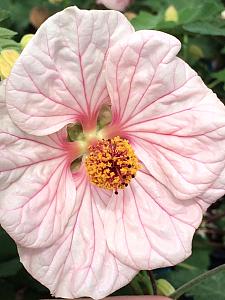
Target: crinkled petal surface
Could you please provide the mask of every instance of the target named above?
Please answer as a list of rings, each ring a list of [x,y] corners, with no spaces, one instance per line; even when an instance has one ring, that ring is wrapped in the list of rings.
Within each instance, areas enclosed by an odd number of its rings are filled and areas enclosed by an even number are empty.
[[[98,5],[99,4],[102,4],[108,8],[111,9],[115,10],[124,11],[129,4],[130,4],[131,0],[97,0]]]
[[[105,207],[110,199],[112,193],[97,188],[88,182],[85,170],[81,170],[78,175],[74,178],[77,189],[77,193],[75,209],[73,214],[62,237],[55,242],[52,246],[42,249],[34,249],[19,247],[19,253],[22,262],[29,272],[36,278],[45,285],[49,287],[52,294],[58,297],[69,298],[75,298],[85,296],[89,296],[96,299],[101,299],[119,288],[125,285],[133,278],[137,271],[123,264],[110,252],[106,243],[105,235],[103,227],[103,216],[105,211]]]
[[[106,232],[107,240],[110,250],[125,263],[135,268],[144,269],[152,269],[174,265],[182,261],[191,254],[192,238],[196,228],[199,226],[202,218],[202,207],[194,200],[181,201],[175,198],[169,190],[149,174],[145,169],[138,172],[136,177],[124,191],[120,191],[118,195],[113,195],[112,199],[107,207],[104,224]]]
[[[206,211],[209,206],[225,194],[225,166],[223,170],[221,173],[217,179],[217,180],[213,182],[209,189],[196,199],[201,206],[204,211]]]
[[[201,195],[213,185],[224,170],[225,158],[225,107],[212,92],[204,84],[200,78],[186,63],[176,56],[180,48],[180,42],[174,37],[164,33],[155,31],[139,31],[124,41],[114,46],[110,51],[107,63],[107,83],[110,96],[112,100],[113,120],[112,126],[114,126],[115,130],[130,140],[138,156],[153,177],[169,189],[177,199],[184,200],[192,199]],[[223,182],[221,190],[225,190]],[[212,194],[216,192],[212,188]]]
[[[109,48],[119,40],[133,32],[133,28],[127,20],[121,13],[114,11],[98,11],[94,10],[90,11],[80,10],[75,7],[70,7],[58,13],[51,17],[43,24],[22,53],[13,69],[7,85],[7,93],[6,95],[9,112],[14,122],[23,130],[31,134],[40,135],[45,135],[53,133],[57,131],[70,122],[80,121],[85,126],[92,126],[97,116],[100,106],[106,101],[108,101],[108,94],[105,81],[104,70],[106,56]]]
[[[65,147],[64,140],[64,135],[62,131],[58,133],[42,138],[31,136],[19,130],[11,120],[4,105],[4,101],[0,99],[1,104],[0,111],[1,126],[0,131],[0,154],[1,158],[0,165],[0,221],[1,225],[11,236],[18,244],[28,247],[46,247],[56,241],[62,235],[73,212],[75,204],[76,192],[71,173],[68,164],[68,153]],[[4,88],[2,85],[0,92],[1,96]]]
[[[1,118],[0,141],[1,145],[0,182],[0,222],[3,227],[17,242],[20,258],[26,269],[38,280],[50,289],[52,293],[58,297],[69,298],[88,296],[95,298],[102,298],[125,285],[136,275],[137,270],[121,263],[110,251],[107,245],[102,221],[105,208],[112,194],[96,188],[88,182],[86,172],[83,168],[73,177],[69,168],[68,151],[64,139],[63,131],[41,138],[25,134],[14,125],[7,113],[4,101],[0,100],[0,114]]]

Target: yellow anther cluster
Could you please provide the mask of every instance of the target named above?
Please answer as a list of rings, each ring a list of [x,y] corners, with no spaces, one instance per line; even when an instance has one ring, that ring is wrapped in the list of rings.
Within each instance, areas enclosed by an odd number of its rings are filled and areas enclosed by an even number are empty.
[[[131,179],[135,177],[136,173],[141,167],[137,157],[128,141],[128,140],[120,138],[119,136],[114,137],[114,138],[106,140],[99,140],[96,144],[89,146],[89,154],[85,161],[86,168],[91,182],[99,187],[104,188],[110,190],[115,190],[116,194],[118,189],[123,189],[130,183]]]

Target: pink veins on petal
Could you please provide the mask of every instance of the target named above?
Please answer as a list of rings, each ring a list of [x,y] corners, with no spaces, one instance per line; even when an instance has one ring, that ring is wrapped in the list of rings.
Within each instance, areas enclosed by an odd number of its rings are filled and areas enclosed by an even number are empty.
[[[99,299],[126,284],[133,278],[137,271],[119,261],[109,250],[104,236],[103,225],[103,213],[112,193],[95,188],[89,181],[86,172],[83,167],[74,175],[70,169],[72,148],[66,140],[66,136],[64,130],[42,137],[33,136],[23,132],[13,124],[8,114],[2,99],[0,110],[2,125],[0,130],[1,152],[0,178],[1,186],[0,217],[1,225],[17,243],[21,261],[25,267],[33,276],[50,289],[51,293],[58,297],[69,298],[80,297],[84,295]],[[73,159],[76,158],[76,147],[74,147]],[[1,86],[0,93],[2,97],[4,86]],[[79,154],[79,147],[77,147],[77,158]]]
[[[165,33],[149,30],[136,32],[121,13],[113,11],[84,11],[71,7],[51,17],[43,24],[17,61],[8,80],[1,87],[0,111],[1,117],[0,139],[1,143],[0,182],[0,224],[16,241],[22,263],[32,275],[50,289],[51,293],[57,297],[74,298],[87,296],[97,299],[103,298],[128,283],[139,270],[158,268],[177,264],[190,255],[193,235],[202,220],[203,211],[225,193],[225,108],[214,93],[206,87],[201,79],[177,54],[180,49],[180,42],[174,37]],[[120,166],[129,166],[130,156],[126,155],[120,159],[127,159],[116,166],[118,173],[122,175],[120,189],[115,185],[116,193],[103,183],[100,187],[90,181],[90,170],[84,166],[92,142],[108,145],[101,140],[106,139],[110,144],[116,136],[123,143],[127,140],[141,167],[136,167],[134,175],[125,170],[121,171]],[[99,131],[97,121],[102,105],[110,106],[112,114],[112,123]],[[75,123],[83,128],[82,140],[68,142],[65,128],[70,123]],[[81,164],[75,171],[71,167],[71,163],[79,157]],[[89,160],[92,165],[102,164],[100,153],[97,160],[93,157]],[[93,176],[106,170],[103,163]],[[110,153],[106,151],[104,159],[108,158]],[[111,167],[110,157],[107,166]],[[127,173],[130,179],[125,182]]]

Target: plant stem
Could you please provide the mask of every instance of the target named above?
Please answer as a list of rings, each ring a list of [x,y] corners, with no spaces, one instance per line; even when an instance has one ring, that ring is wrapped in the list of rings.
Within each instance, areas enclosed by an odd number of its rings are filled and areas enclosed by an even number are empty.
[[[151,283],[149,279],[150,279],[148,274],[146,270],[145,272],[144,270],[139,273],[141,277],[140,276],[140,280],[144,285],[145,290],[144,294],[151,295],[153,294],[152,284]]]
[[[157,287],[153,272],[150,270],[147,271],[147,272],[151,282],[152,287],[153,295],[157,295]]]
[[[188,291],[192,289],[194,286],[199,284],[206,279],[212,276],[221,271],[225,271],[225,264],[222,265],[206,272],[196,277],[185,284],[179,288],[172,294],[171,293],[170,298],[177,300],[175,299],[177,299]]]
[[[186,33],[183,38],[183,58],[184,60],[188,60],[188,36]]]
[[[144,294],[141,287],[138,282],[137,280],[132,280],[134,281],[131,281],[130,285],[133,290],[134,294],[137,295],[144,295]]]

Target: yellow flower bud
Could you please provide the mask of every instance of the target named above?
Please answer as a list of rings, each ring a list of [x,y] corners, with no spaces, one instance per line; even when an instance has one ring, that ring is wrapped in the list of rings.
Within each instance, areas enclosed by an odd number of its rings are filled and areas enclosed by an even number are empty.
[[[191,55],[197,59],[203,58],[204,56],[203,50],[198,46],[193,44],[189,46],[189,51]]]
[[[224,9],[221,13],[221,17],[224,21],[225,19],[225,11]]]
[[[20,53],[15,50],[11,49],[5,49],[1,51],[0,56],[0,73],[1,79],[6,79],[10,74],[12,68],[15,62],[18,58]]]
[[[178,21],[178,13],[175,7],[176,6],[171,5],[166,9],[165,14],[165,19],[164,17],[165,21],[179,22]]]
[[[164,279],[160,279],[156,281],[157,285],[158,294],[164,296],[169,296],[175,291],[174,287],[166,280]]]
[[[1,57],[1,54],[0,56],[0,76],[2,80],[8,77],[10,73],[11,69],[11,68],[7,62]]]
[[[23,36],[20,42],[22,49],[24,49],[26,45],[27,45],[34,35],[35,34],[27,34]]]
[[[18,51],[11,49],[5,49],[1,51],[1,55],[6,62],[12,67],[17,59],[18,59],[19,55],[20,55]]]

